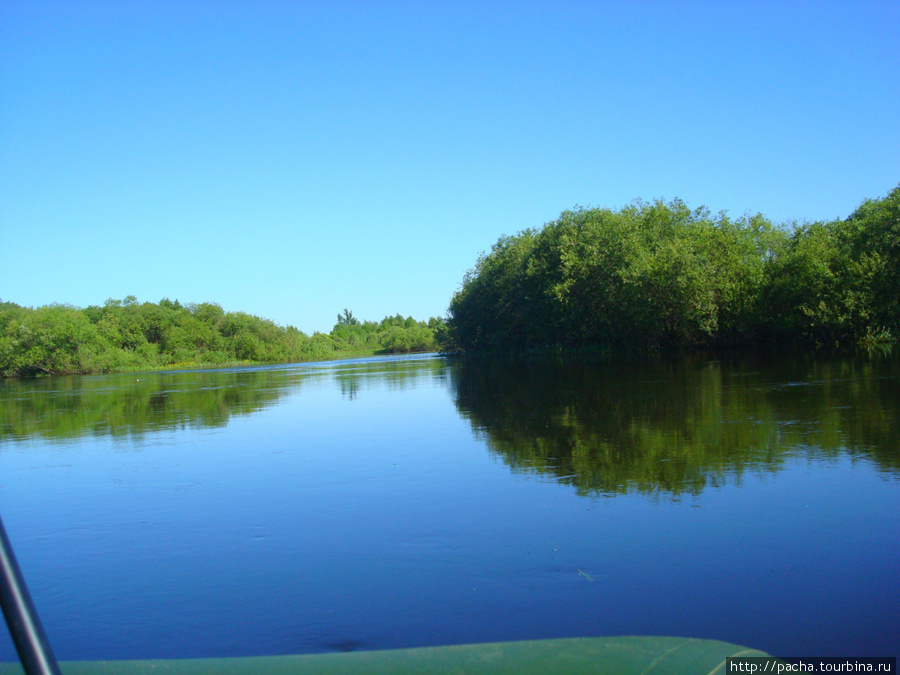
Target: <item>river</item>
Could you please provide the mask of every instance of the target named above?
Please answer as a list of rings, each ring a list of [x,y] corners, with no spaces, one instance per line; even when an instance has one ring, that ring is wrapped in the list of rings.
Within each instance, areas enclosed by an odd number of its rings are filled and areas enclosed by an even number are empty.
[[[841,357],[705,356],[641,359],[450,359],[429,355],[281,366],[0,382],[0,511],[54,650],[61,660],[190,658],[305,653],[576,636],[665,635],[720,639],[785,656],[898,656],[900,610],[900,359],[883,353]],[[6,633],[0,634],[0,662],[17,658]]]

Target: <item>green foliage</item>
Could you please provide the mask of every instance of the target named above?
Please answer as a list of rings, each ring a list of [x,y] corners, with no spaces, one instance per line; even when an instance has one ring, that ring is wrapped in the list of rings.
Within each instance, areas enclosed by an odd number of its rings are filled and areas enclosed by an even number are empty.
[[[854,258],[860,261],[871,298],[871,320],[874,330],[893,331],[894,336],[900,334],[900,185],[881,200],[866,200],[846,221],[847,236]]]
[[[446,325],[442,319],[432,317],[428,322],[418,321],[411,317],[404,317],[399,314],[392,317],[386,317],[379,323],[367,321],[361,323],[353,317],[352,313],[345,309],[343,315],[338,315],[338,321],[331,333],[335,351],[349,352],[402,353],[438,351],[443,345],[438,338],[438,332],[442,338],[446,335]]]
[[[347,308],[343,309],[343,314],[339,314],[337,317],[337,325],[343,325],[350,326],[359,324],[359,322]]]
[[[690,210],[682,201],[644,203],[639,200],[620,210],[578,208],[539,229],[501,237],[488,254],[482,254],[451,301],[449,329],[442,342],[468,351],[605,349],[637,346],[647,348],[755,344],[772,341],[840,344],[900,334],[900,191],[897,187],[883,200],[868,200],[845,221],[805,224],[792,229],[776,226],[759,214],[733,220],[723,213],[713,215],[705,208]]]
[[[18,375],[51,374],[59,372],[76,372],[95,363],[107,344],[80,310],[66,305],[50,305],[36,310],[12,310],[14,316],[8,316],[2,323],[6,323],[0,342],[0,372],[3,376]]]
[[[282,327],[268,320],[242,312],[227,313],[216,303],[185,304],[164,299],[157,303],[139,303],[133,295],[122,300],[110,299],[101,306],[90,306],[84,309],[54,304],[36,309],[0,302],[0,377],[149,370],[176,366],[219,365],[235,363],[273,363],[331,359],[349,353],[437,351],[436,333],[447,334],[443,320],[433,318],[427,323],[399,316],[385,318],[381,323],[360,321],[346,308],[331,334],[315,333],[311,338],[292,326]]]
[[[221,306],[215,303],[202,303],[198,305],[192,304],[188,305],[188,311],[196,318],[214,328],[218,328],[224,320],[225,313]]]

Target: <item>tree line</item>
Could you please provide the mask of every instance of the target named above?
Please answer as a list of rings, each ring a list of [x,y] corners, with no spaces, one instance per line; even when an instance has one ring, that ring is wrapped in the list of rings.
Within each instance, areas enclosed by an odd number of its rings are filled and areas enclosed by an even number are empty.
[[[883,198],[866,200],[847,219],[777,226],[760,214],[735,219],[701,208],[692,210],[681,201],[635,202],[617,211],[601,208],[574,208],[541,228],[501,237],[489,253],[481,255],[450,302],[448,326],[453,346],[464,351],[556,351],[634,347],[708,347],[795,343],[827,346],[863,342],[894,341],[900,334],[900,185]]]
[[[381,322],[358,321],[348,309],[339,318],[331,333],[315,333],[309,336],[292,326],[280,326],[269,320],[242,312],[226,312],[217,303],[184,304],[164,298],[157,303],[147,302],[139,303],[133,295],[122,300],[110,299],[104,305],[81,308],[59,304],[31,308],[0,300],[0,377],[30,376],[44,374],[106,373],[183,366],[211,366],[238,363],[281,363],[328,359],[351,353],[386,353],[437,350],[437,337],[447,330],[443,320],[434,318],[425,322],[399,316],[385,317]]]
[[[883,198],[866,200],[845,220],[776,225],[760,214],[734,219],[703,207],[691,210],[683,201],[636,201],[618,210],[577,207],[541,228],[501,237],[489,252],[481,255],[450,301],[448,319],[432,318],[426,322],[399,315],[376,321],[360,321],[345,308],[330,333],[304,333],[243,312],[225,312],[217,303],[140,302],[133,296],[82,309],[58,303],[33,309],[0,300],[0,377],[126,371],[186,365],[295,362],[326,359],[351,353],[443,351],[586,351],[628,348],[705,347],[800,344],[825,346],[896,341],[900,327],[900,185]]]

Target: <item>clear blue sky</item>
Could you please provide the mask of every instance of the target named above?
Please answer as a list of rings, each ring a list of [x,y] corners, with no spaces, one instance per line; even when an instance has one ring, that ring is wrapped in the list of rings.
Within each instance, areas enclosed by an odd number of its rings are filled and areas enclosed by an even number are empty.
[[[0,298],[29,307],[60,301],[82,307],[133,294],[141,301],[219,302],[226,311],[246,311],[306,331],[329,331],[343,307],[368,320],[398,313],[422,319],[443,314],[466,269],[502,235],[540,226],[574,205],[620,207],[636,199],[673,198],[733,215],[759,211],[775,221],[846,218],[864,198],[881,198],[900,182],[900,1],[727,2],[466,2],[84,1],[0,0]]]

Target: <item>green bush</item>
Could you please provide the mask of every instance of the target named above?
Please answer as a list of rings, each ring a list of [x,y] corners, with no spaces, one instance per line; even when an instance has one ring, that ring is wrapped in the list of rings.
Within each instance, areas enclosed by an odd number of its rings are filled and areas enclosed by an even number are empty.
[[[723,213],[713,215],[705,208],[691,210],[681,201],[636,202],[620,210],[577,208],[538,229],[501,237],[488,254],[481,255],[450,302],[450,321],[440,341],[470,351],[501,350],[560,350],[588,348],[714,346],[784,342],[842,344],[900,332],[900,186],[882,200],[868,200],[846,220],[777,227],[759,214],[733,220]]]

